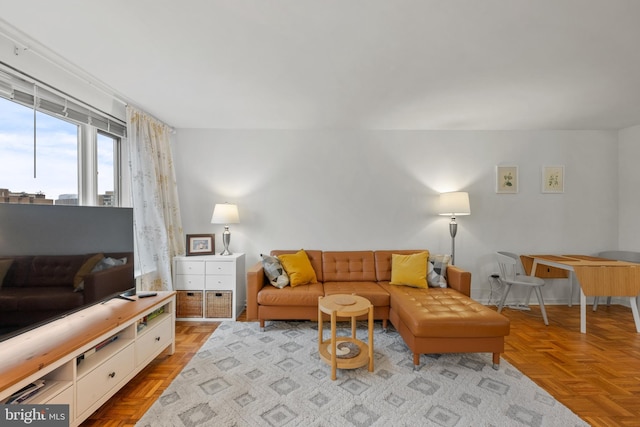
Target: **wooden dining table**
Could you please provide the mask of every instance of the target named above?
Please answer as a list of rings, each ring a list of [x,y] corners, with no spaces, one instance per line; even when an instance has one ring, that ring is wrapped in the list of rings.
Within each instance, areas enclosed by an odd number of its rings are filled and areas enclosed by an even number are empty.
[[[640,333],[640,316],[638,310],[638,297],[640,293],[640,264],[624,261],[620,261],[585,255],[557,255],[544,254],[540,255],[522,255],[521,259],[526,273],[532,276],[547,278],[568,278],[573,290],[573,282],[579,284],[580,292],[580,333],[586,333],[586,296],[596,297],[603,296],[628,297],[630,304],[637,332]]]

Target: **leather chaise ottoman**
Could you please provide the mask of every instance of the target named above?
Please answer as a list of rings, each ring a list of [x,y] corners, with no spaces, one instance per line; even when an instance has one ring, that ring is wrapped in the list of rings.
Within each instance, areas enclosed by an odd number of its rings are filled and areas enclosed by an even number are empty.
[[[504,337],[510,333],[510,321],[495,311],[449,288],[431,289],[427,292],[414,288],[381,284],[391,295],[390,320],[413,353],[413,360],[415,367],[420,365],[420,354],[479,352],[492,352],[493,369],[499,368],[500,353],[504,352]]]

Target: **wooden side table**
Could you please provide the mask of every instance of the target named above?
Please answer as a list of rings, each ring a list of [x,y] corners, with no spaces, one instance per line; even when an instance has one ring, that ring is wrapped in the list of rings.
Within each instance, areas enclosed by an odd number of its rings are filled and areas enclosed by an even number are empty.
[[[318,306],[318,346],[320,357],[331,366],[331,379],[336,381],[336,369],[355,369],[368,364],[368,371],[372,373],[374,369],[373,350],[374,346],[373,335],[373,306],[369,300],[360,296],[343,294],[336,294],[324,297],[319,297]],[[356,317],[366,314],[368,315],[368,344],[356,338]],[[351,337],[336,337],[336,322],[339,317],[351,317]],[[331,339],[324,340],[322,313],[331,315]]]

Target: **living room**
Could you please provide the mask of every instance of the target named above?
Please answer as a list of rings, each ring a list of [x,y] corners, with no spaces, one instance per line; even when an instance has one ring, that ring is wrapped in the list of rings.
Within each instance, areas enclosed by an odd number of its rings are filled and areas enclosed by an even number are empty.
[[[467,191],[470,199],[470,215],[457,218],[456,264],[472,273],[471,298],[494,305],[498,296],[488,276],[496,270],[494,253],[500,249],[520,253],[592,254],[611,249],[638,251],[640,202],[635,195],[640,178],[636,162],[640,155],[639,63],[635,53],[637,6],[629,1],[564,2],[560,5],[535,7],[525,1],[509,7],[498,1],[485,8],[464,2],[443,11],[438,1],[425,6],[402,4],[408,10],[415,7],[425,17],[413,19],[377,1],[375,13],[360,15],[357,6],[324,8],[307,1],[316,19],[309,18],[303,7],[281,4],[279,10],[213,4],[197,21],[203,30],[215,12],[217,29],[208,44],[178,26],[184,18],[169,4],[152,22],[164,22],[176,33],[184,32],[194,38],[169,40],[135,48],[154,53],[139,59],[126,49],[126,65],[101,62],[99,55],[86,53],[91,38],[76,40],[69,29],[60,29],[54,21],[34,22],[31,3],[5,5],[4,23],[28,38],[17,56],[14,38],[1,37],[1,61],[112,112],[122,107],[96,88],[111,87],[113,97],[130,101],[173,127],[172,148],[184,234],[215,234],[216,251],[222,248],[222,226],[210,223],[215,203],[237,203],[241,221],[231,226],[231,251],[245,253],[248,267],[272,249],[310,249],[337,250],[426,248],[437,254],[450,252],[449,217],[438,215],[437,199],[442,192]],[[78,27],[91,34],[91,13],[107,13],[106,7],[36,3],[48,16],[66,21],[76,6]],[[496,192],[496,166],[517,166],[518,192],[506,194]],[[543,166],[564,166],[563,193],[542,193]],[[543,291],[546,304],[566,306],[571,294],[565,280],[551,280]],[[105,58],[117,57],[128,40],[100,36],[94,42],[105,49]],[[175,66],[195,50],[200,52],[200,68]],[[124,6],[136,11],[122,20],[132,27],[142,22],[142,6]],[[283,43],[290,51],[286,62],[269,43]],[[520,303],[526,292],[514,290],[509,302]],[[202,83],[209,91],[184,85],[185,80]],[[159,37],[167,29],[144,29]],[[344,38],[330,41],[331,29]],[[250,53],[233,56],[254,44]],[[360,47],[362,59],[352,58]],[[87,72],[90,85],[80,80]]]

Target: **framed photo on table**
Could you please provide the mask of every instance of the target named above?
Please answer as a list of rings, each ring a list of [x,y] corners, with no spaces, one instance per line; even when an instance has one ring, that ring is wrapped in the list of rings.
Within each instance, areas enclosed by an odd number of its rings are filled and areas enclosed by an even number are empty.
[[[186,256],[199,255],[210,255],[215,253],[215,234],[186,234]]]
[[[559,165],[557,166],[543,166],[542,171],[542,193],[564,193],[564,166]]]
[[[496,167],[496,193],[509,194],[518,193],[519,180],[518,179],[518,166],[512,165],[501,165]]]

